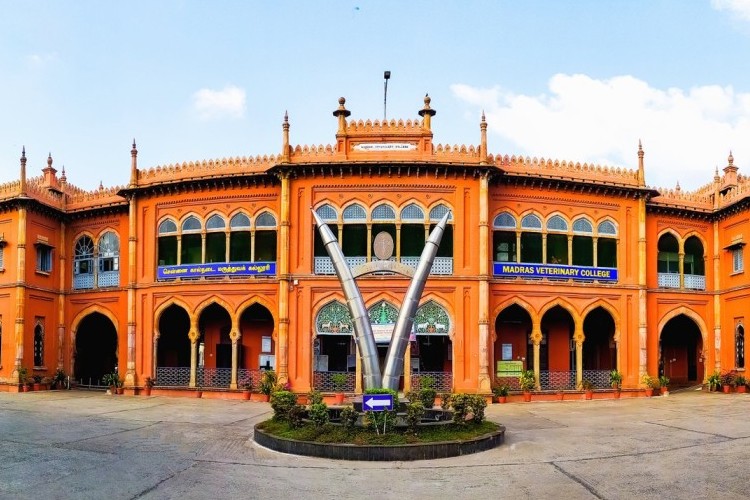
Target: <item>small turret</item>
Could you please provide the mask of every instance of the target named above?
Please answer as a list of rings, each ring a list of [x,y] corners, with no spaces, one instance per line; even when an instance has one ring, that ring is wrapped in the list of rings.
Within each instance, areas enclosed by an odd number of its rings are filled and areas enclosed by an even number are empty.
[[[436,111],[430,108],[431,99],[427,93],[424,99],[424,107],[417,113],[423,117],[423,128],[428,131],[432,130],[431,129],[431,117],[435,115]]]
[[[481,135],[480,148],[480,164],[487,164],[487,159],[488,155],[487,148],[487,124],[484,111],[482,111],[480,126]]]
[[[738,167],[734,165],[734,160],[731,150],[728,157],[728,162],[727,166],[723,168],[724,174],[724,181],[723,185],[722,190],[726,190],[736,186],[738,181],[737,180],[737,175]]]
[[[340,106],[333,112],[333,116],[338,118],[338,129],[337,134],[346,134],[346,118],[351,115],[351,112],[345,108],[345,103],[346,101],[344,97],[340,97],[338,101]]]
[[[282,162],[287,163],[290,161],[290,153],[289,130],[290,127],[288,119],[288,113],[289,112],[285,111],[284,120],[282,125],[283,133],[282,156]],[[335,111],[334,114],[335,117]]]
[[[645,186],[645,177],[644,156],[645,154],[643,150],[641,141],[639,138],[638,147],[638,180],[639,186]]]
[[[129,185],[131,187],[136,187],[138,179],[137,156],[138,152],[136,148],[136,142],[134,138],[133,140],[131,152],[131,169]]]
[[[43,180],[44,186],[50,189],[55,191],[59,191],[58,182],[56,175],[57,170],[53,168],[53,160],[50,152],[47,161],[47,167],[43,169]]]
[[[25,151],[25,145],[22,148],[22,155],[20,159],[20,179],[19,194],[23,197],[26,193],[26,163],[27,161]]]

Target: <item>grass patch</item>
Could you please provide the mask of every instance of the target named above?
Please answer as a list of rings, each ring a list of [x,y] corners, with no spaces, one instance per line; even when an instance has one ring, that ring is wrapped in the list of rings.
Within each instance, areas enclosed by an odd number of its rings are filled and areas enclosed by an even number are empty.
[[[438,442],[445,441],[465,441],[498,430],[499,426],[493,422],[485,421],[480,424],[454,425],[430,426],[420,427],[416,435],[409,433],[405,430],[397,429],[384,435],[379,435],[366,429],[358,428],[348,431],[341,426],[329,424],[317,428],[311,425],[306,425],[299,428],[292,428],[285,422],[270,420],[260,423],[259,428],[276,437],[308,442],[365,445],[395,445]]]

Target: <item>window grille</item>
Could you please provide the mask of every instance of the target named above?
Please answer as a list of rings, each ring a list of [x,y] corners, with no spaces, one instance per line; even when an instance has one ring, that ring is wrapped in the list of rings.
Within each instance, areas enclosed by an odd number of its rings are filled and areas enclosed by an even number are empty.
[[[337,221],[338,217],[337,211],[329,204],[325,204],[317,209],[316,212],[320,218],[324,221],[328,222],[333,221]]]
[[[34,367],[40,367],[44,366],[44,329],[41,321],[38,317],[34,331]]]
[[[177,226],[174,221],[170,219],[165,219],[159,226],[158,230],[158,234],[166,234],[173,233],[177,232]]]
[[[587,219],[583,218],[579,218],[573,222],[573,232],[578,233],[589,234],[593,233],[593,227],[591,223]]]
[[[430,222],[439,222],[445,214],[449,212],[449,208],[443,204],[434,207],[430,212]],[[447,220],[453,220],[452,213]]]
[[[45,273],[50,273],[52,270],[52,248],[48,246],[41,244],[37,244],[36,251],[36,270]]]
[[[603,234],[610,235],[616,235],[617,231],[615,226],[612,222],[608,221],[603,221],[598,226],[598,232],[601,236]]]
[[[226,226],[225,220],[219,215],[213,215],[207,220],[206,227],[207,230],[223,230]]]
[[[568,229],[568,225],[566,221],[560,215],[555,215],[548,220],[547,224],[547,228],[549,231],[553,231],[566,232]]]
[[[381,204],[373,209],[372,216],[372,220],[396,220],[395,211],[389,206],[385,204]]]
[[[189,216],[182,224],[182,232],[195,231],[199,231],[201,228],[201,222],[194,216]]]
[[[413,221],[424,222],[425,217],[424,211],[417,205],[413,203],[402,209],[401,214],[401,221]]]
[[[82,236],[77,241],[74,248],[74,255],[73,288],[78,289],[93,288],[94,259],[94,247],[92,239],[87,236]]]
[[[266,228],[271,227],[276,227],[277,224],[274,216],[268,212],[262,212],[256,219],[256,227],[262,227]]]
[[[361,205],[357,204],[353,204],[345,208],[343,214],[343,219],[346,223],[346,221],[353,221],[355,220],[360,221],[366,219],[366,211]]]
[[[448,335],[451,325],[449,316],[443,307],[431,300],[419,307],[415,315],[413,328],[415,333],[420,334],[437,334]]]
[[[493,228],[512,229],[516,229],[516,220],[510,213],[504,212],[495,217],[493,224]]]
[[[101,236],[99,242],[98,263],[99,267],[98,286],[103,287],[119,285],[119,254],[120,250],[119,239],[116,233],[110,231]]]
[[[245,229],[249,228],[251,224],[250,218],[243,213],[239,213],[231,218],[230,223],[230,228],[233,229],[241,229],[239,228]]]
[[[351,315],[347,307],[339,301],[332,301],[322,307],[318,313],[316,319],[316,334],[349,334],[353,333],[352,320]]]
[[[529,214],[524,217],[521,221],[521,227],[524,229],[542,229],[542,224],[541,219],[537,216],[533,214]]]
[[[743,247],[738,247],[740,248],[736,248],[732,251],[733,257],[733,272],[740,272],[744,270],[743,253]]]

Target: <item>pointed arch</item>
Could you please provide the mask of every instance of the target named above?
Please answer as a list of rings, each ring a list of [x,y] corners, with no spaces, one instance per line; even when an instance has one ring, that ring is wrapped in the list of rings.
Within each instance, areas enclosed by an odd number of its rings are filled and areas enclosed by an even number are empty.
[[[71,324],[70,330],[71,338],[70,345],[73,350],[75,347],[76,334],[80,323],[85,317],[93,313],[98,313],[103,315],[110,320],[118,333],[119,333],[119,322],[115,314],[107,308],[97,304],[88,306],[75,315]]]
[[[411,199],[401,205],[398,213],[400,221],[408,221],[414,223],[424,223],[426,220],[426,216],[427,210],[422,204],[413,199]]]
[[[276,305],[272,303],[269,299],[261,295],[255,295],[246,299],[239,304],[233,312],[229,311],[231,316],[233,313],[236,318],[240,318],[244,311],[253,305],[257,304],[262,306],[270,312],[274,320],[274,324],[278,323],[277,315],[275,312],[277,309]]]
[[[617,309],[603,299],[598,299],[593,302],[584,308],[581,314],[581,320],[584,322],[589,313],[600,307],[606,311],[611,315],[615,325],[614,340],[617,342],[620,338],[620,328],[621,320],[620,315]]]
[[[232,321],[233,325],[236,324],[235,308],[230,306],[229,303],[224,300],[218,296],[214,295],[199,303],[194,312],[194,317],[196,321],[200,318],[202,312],[210,305],[215,304],[222,307],[227,313],[230,317]]]
[[[315,338],[321,333],[337,334],[343,331],[353,333],[353,322],[350,313],[346,304],[337,298],[335,298],[321,305],[314,312],[313,316],[314,320],[313,337]]]
[[[576,329],[582,326],[582,320],[580,315],[572,304],[560,297],[556,297],[541,307],[539,311],[539,318],[541,322],[547,312],[556,306],[559,306],[570,314],[574,322]]]
[[[193,321],[193,314],[191,314],[191,308],[185,302],[178,298],[171,297],[157,307],[154,311],[154,338],[157,339],[160,337],[159,324],[160,324],[161,316],[166,309],[173,305],[177,306],[183,309],[190,319],[192,325]]]
[[[691,309],[685,306],[679,306],[664,314],[658,324],[658,334],[660,339],[664,328],[669,321],[677,316],[684,315],[694,321],[700,331],[703,343],[704,349],[707,349],[707,335],[708,329],[702,317]]]
[[[428,333],[429,329],[434,328],[434,333],[444,333],[453,341],[455,326],[455,320],[451,310],[443,301],[435,297],[428,296],[419,306],[415,314],[413,328],[416,333]]]
[[[517,305],[526,311],[530,316],[533,325],[538,325],[541,321],[541,317],[534,308],[533,306],[518,296],[514,296],[505,300],[493,309],[492,316],[496,322],[497,318],[504,310],[513,305]]]

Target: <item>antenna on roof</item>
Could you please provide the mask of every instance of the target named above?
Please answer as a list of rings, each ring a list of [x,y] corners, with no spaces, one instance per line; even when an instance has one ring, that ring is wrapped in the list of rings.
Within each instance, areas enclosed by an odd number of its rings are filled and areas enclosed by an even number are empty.
[[[391,72],[389,71],[384,71],[384,116],[383,120],[384,124],[386,122],[387,98],[387,92],[388,80],[389,80],[391,76]]]

